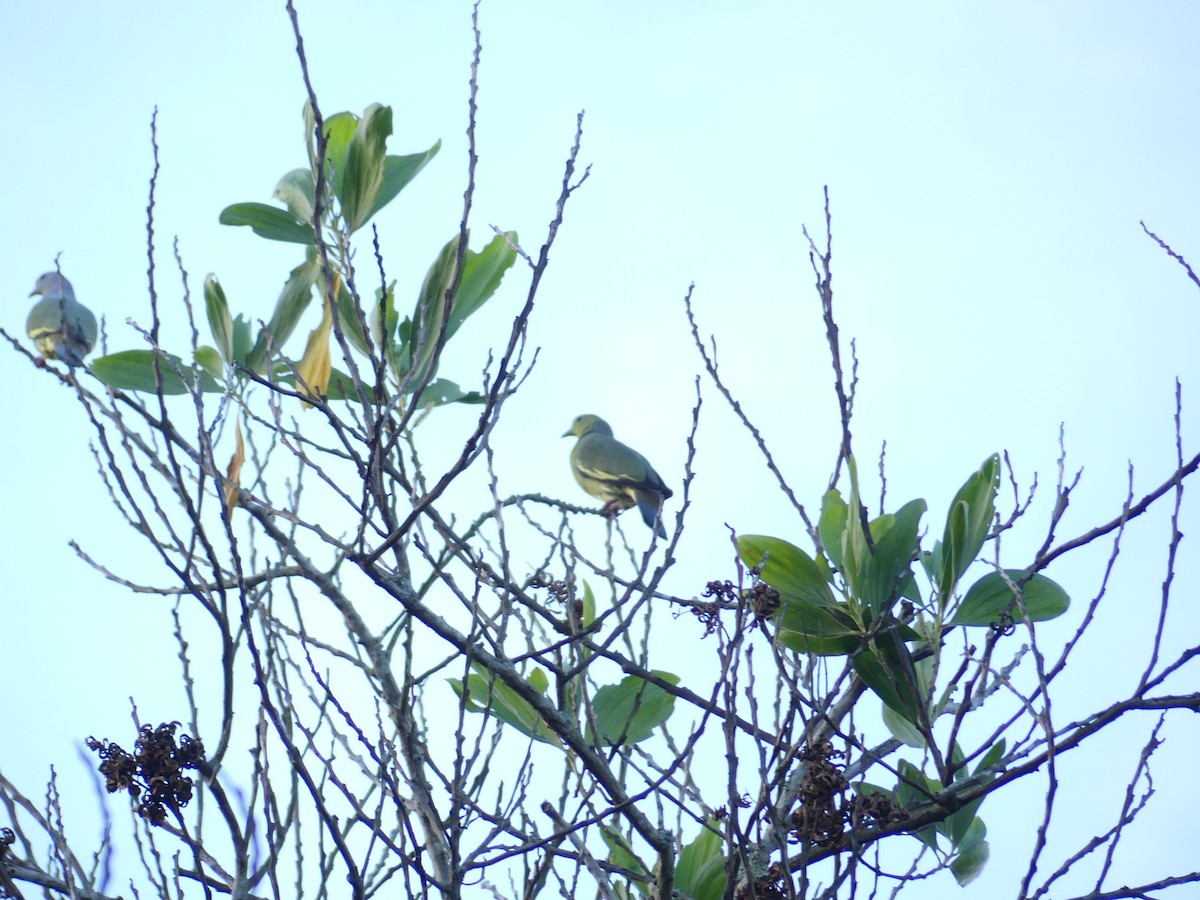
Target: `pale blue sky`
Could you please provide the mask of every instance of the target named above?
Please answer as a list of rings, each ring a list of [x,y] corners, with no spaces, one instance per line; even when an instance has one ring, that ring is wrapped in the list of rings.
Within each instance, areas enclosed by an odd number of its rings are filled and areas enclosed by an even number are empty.
[[[954,490],[990,451],[1008,448],[1022,478],[1053,482],[1059,422],[1065,425],[1070,467],[1087,469],[1059,536],[1078,534],[1118,512],[1130,460],[1140,493],[1170,474],[1174,376],[1185,382],[1184,455],[1194,451],[1200,291],[1138,228],[1139,218],[1200,267],[1197,89],[1200,10],[1192,3],[619,3],[487,2],[483,5],[476,244],[491,225],[517,230],[531,252],[542,242],[579,109],[587,110],[583,155],[594,174],[570,205],[530,333],[542,357],[495,439],[502,494],[539,490],[581,503],[559,436],[577,412],[601,413],[674,484],[680,480],[698,363],[680,303],[690,281],[704,329],[718,333],[722,370],[766,435],[803,502],[816,510],[837,446],[831,379],[801,225],[822,234],[821,186],[829,184],[833,200],[835,291],[843,337],[857,339],[862,379],[854,437],[868,461],[887,439],[891,501],[926,497],[935,533]],[[297,251],[218,224],[219,211],[232,201],[267,200],[281,174],[302,163],[302,83],[282,3],[98,4],[49,0],[0,12],[0,73],[8,136],[0,147],[6,201],[0,234],[7,283],[0,325],[21,334],[29,289],[58,253],[81,299],[106,318],[111,349],[138,346],[125,317],[147,322],[145,227],[151,109],[159,107],[158,269],[160,292],[180,294],[169,245],[177,235],[193,292],[216,271],[236,311],[265,318]],[[70,537],[110,565],[137,565],[93,471],[81,408],[13,353],[0,353],[6,392],[5,497],[0,675],[6,688],[0,763],[33,789],[49,763],[76,769],[72,741],[126,727],[129,695],[175,669],[162,604],[102,582],[66,548]],[[442,154],[379,220],[390,274],[413,288],[460,218],[470,34],[468,3],[298,2],[315,86],[326,114],[382,101],[396,110],[392,152],[415,152],[443,139]],[[670,589],[690,596],[709,579],[731,577],[725,525],[802,540],[802,532],[718,397],[706,386],[695,502]],[[1078,664],[1079,710],[1089,709],[1087,687],[1134,677],[1121,669],[1130,610],[1151,609],[1163,574],[1164,519],[1132,535],[1091,655]],[[1043,781],[1027,779],[1006,806],[987,801],[994,862],[964,897],[1012,896],[1012,866],[1026,857]],[[516,269],[490,306],[463,329],[441,374],[470,383],[523,297],[525,281]],[[1183,829],[1142,829],[1150,856],[1189,866],[1194,843]],[[1051,572],[1082,604],[1096,588],[1100,552]],[[1118,742],[1095,754],[1096,778],[1123,779],[1137,748]],[[1014,565],[1042,538],[1047,491],[1027,532],[1005,539]],[[1110,796],[1092,810],[1086,783],[1070,787],[1088,828],[1116,814]],[[1189,735],[1174,728],[1162,766],[1190,766]],[[1177,791],[1155,798],[1165,821],[1192,804]],[[455,435],[472,414],[448,410],[433,426]],[[1179,603],[1198,584],[1186,541]],[[146,718],[177,718],[171,697]],[[1077,623],[1046,628],[1060,642]]]

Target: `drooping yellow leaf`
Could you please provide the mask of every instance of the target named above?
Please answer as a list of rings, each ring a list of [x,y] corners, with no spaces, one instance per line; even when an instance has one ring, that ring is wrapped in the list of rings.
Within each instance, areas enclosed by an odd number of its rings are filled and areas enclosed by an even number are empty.
[[[240,474],[245,458],[244,443],[239,420],[236,426],[236,449],[227,468],[227,480],[224,490],[224,498],[227,517],[232,517],[232,513],[238,502],[238,493],[240,485]]]
[[[330,347],[330,336],[332,324],[332,311],[331,296],[336,296],[340,288],[340,274],[335,272],[333,280],[333,290],[325,294],[324,298],[322,319],[318,326],[310,333],[303,356],[297,364],[297,373],[299,377],[298,389],[314,399],[327,396],[332,370]],[[305,408],[311,408],[312,403],[304,402]]]

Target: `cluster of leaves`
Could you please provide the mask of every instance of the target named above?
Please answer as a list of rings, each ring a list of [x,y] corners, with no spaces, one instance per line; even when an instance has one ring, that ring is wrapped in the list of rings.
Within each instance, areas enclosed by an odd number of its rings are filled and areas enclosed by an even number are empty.
[[[110,794],[125,789],[137,803],[137,813],[155,826],[163,824],[168,810],[177,811],[187,805],[193,794],[193,780],[183,771],[200,769],[204,762],[203,742],[183,733],[176,743],[175,734],[181,723],[163,723],[155,729],[148,725],[141,726],[132,755],[116,743],[89,737],[85,744],[101,758],[99,770],[106,780],[106,789]]]
[[[579,726],[586,741],[593,746],[625,746],[642,742],[672,715],[675,697],[659,685],[630,674],[617,683],[602,686],[584,696],[582,685],[574,679],[561,694],[566,700],[566,711]],[[482,665],[475,663],[475,672],[464,679],[449,679],[450,686],[462,700],[469,711],[491,716],[533,740],[562,747],[561,740],[532,704],[509,686],[501,682]],[[585,584],[581,605],[580,625],[585,629],[594,623],[596,614],[594,594]],[[542,668],[533,667],[526,678],[528,683],[538,694],[547,695],[550,680]],[[666,683],[677,685],[680,677],[667,671],[655,670],[652,674]]]
[[[856,469],[851,459],[849,502],[836,489],[826,493],[818,526],[820,546],[815,557],[783,539],[757,535],[738,537],[739,554],[763,582],[778,591],[780,606],[774,619],[779,643],[794,650],[823,657],[848,656],[855,673],[883,702],[883,720],[899,741],[918,748],[933,745],[932,725],[950,702],[953,684],[935,698],[937,665],[945,635],[950,629],[978,627],[1004,628],[1016,621],[1043,621],[1062,615],[1070,601],[1062,587],[1039,573],[996,568],[981,577],[960,595],[958,585],[988,539],[994,516],[1000,469],[999,456],[992,455],[968,478],[951,503],[942,537],[928,552],[920,548],[919,525],[928,506],[920,498],[867,522],[859,497]],[[949,818],[944,830],[917,835],[933,846],[935,832],[950,840],[957,862],[950,867],[962,883],[977,875],[987,857],[985,828],[974,812],[978,804],[969,804]],[[943,787],[905,761],[895,790],[871,786],[873,794],[884,793],[900,806],[910,807],[914,791],[932,799]],[[987,752],[979,774],[1000,759],[1001,742]],[[926,596],[913,568],[918,561],[928,586]]]
[[[989,856],[986,825],[977,813],[982,797],[965,804],[950,815],[913,833],[916,837],[938,854],[944,852],[939,839],[947,841],[950,848],[948,863],[950,870],[960,884],[966,884],[980,873]],[[946,786],[937,779],[924,774],[919,768],[906,760],[901,760],[899,766],[899,783],[894,793],[896,799],[916,813],[935,804]],[[952,759],[955,783],[960,784],[970,780],[983,784],[993,780],[1005,748],[1005,742],[1001,740],[991,747],[971,773],[965,768],[961,752],[956,743]]]
[[[273,195],[284,207],[255,202],[236,203],[220,213],[222,224],[248,227],[267,240],[303,245],[305,258],[286,277],[270,319],[256,330],[244,314],[232,315],[228,298],[215,274],[209,273],[204,282],[205,308],[214,344],[197,347],[192,365],[162,351],[130,349],[93,360],[92,373],[113,388],[178,395],[190,391],[225,392],[253,375],[296,386],[304,395],[340,400],[376,401],[376,377],[354,379],[332,366],[330,351],[335,316],[348,345],[369,360],[383,359],[392,388],[403,395],[419,391],[422,405],[482,401],[481,395],[445,379],[433,380],[439,336],[447,339],[492,296],[516,257],[516,233],[499,234],[479,253],[460,246],[464,236],[457,232],[440,250],[419,290],[413,313],[401,320],[395,306],[395,282],[376,289],[369,305],[352,288],[349,239],[395,198],[439,151],[440,141],[422,152],[399,156],[385,152],[392,125],[391,107],[373,103],[360,117],[346,111],[325,119],[323,160],[309,140],[310,165],[289,171],[278,182]],[[314,287],[323,301],[322,322],[311,332],[302,356],[293,360],[282,353],[313,297]],[[305,109],[309,136],[317,130],[310,109]],[[317,183],[325,185],[325,194],[318,205]]]

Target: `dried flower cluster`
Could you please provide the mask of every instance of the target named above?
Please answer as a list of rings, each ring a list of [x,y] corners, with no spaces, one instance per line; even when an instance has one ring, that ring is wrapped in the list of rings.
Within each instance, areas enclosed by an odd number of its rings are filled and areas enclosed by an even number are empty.
[[[9,847],[15,842],[16,836],[11,828],[0,828],[0,898],[15,898],[19,900],[22,896],[12,879],[11,875],[5,861],[9,854]]]
[[[184,733],[176,743],[175,733],[181,723],[163,723],[155,729],[148,725],[142,726],[132,755],[115,743],[88,737],[86,744],[102,758],[99,770],[106,780],[106,789],[111,793],[125,789],[138,802],[137,813],[152,824],[160,825],[165,821],[167,810],[177,811],[190,801],[193,791],[193,779],[183,774],[184,770],[201,768],[204,761],[203,743]]]
[[[860,793],[848,800],[846,794],[849,784],[840,768],[832,761],[844,755],[827,742],[819,742],[803,749],[799,756],[806,769],[798,791],[797,804],[789,819],[793,840],[827,846],[839,844],[848,828],[858,829],[881,826],[900,821],[907,817],[907,811],[884,794]]]

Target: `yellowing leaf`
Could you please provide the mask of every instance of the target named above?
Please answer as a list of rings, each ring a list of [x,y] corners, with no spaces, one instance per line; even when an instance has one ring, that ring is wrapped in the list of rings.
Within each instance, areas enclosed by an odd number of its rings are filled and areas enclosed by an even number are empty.
[[[236,449],[227,469],[227,480],[224,490],[224,498],[227,517],[231,518],[234,509],[238,503],[238,494],[240,483],[240,474],[245,458],[244,444],[239,420],[236,426]]]
[[[297,374],[299,378],[298,389],[314,399],[327,396],[332,370],[330,350],[330,335],[332,324],[332,316],[330,294],[336,295],[340,287],[340,274],[335,272],[333,290],[325,295],[321,322],[309,335],[304,354],[297,364]],[[304,402],[305,408],[311,408],[312,404]]]

